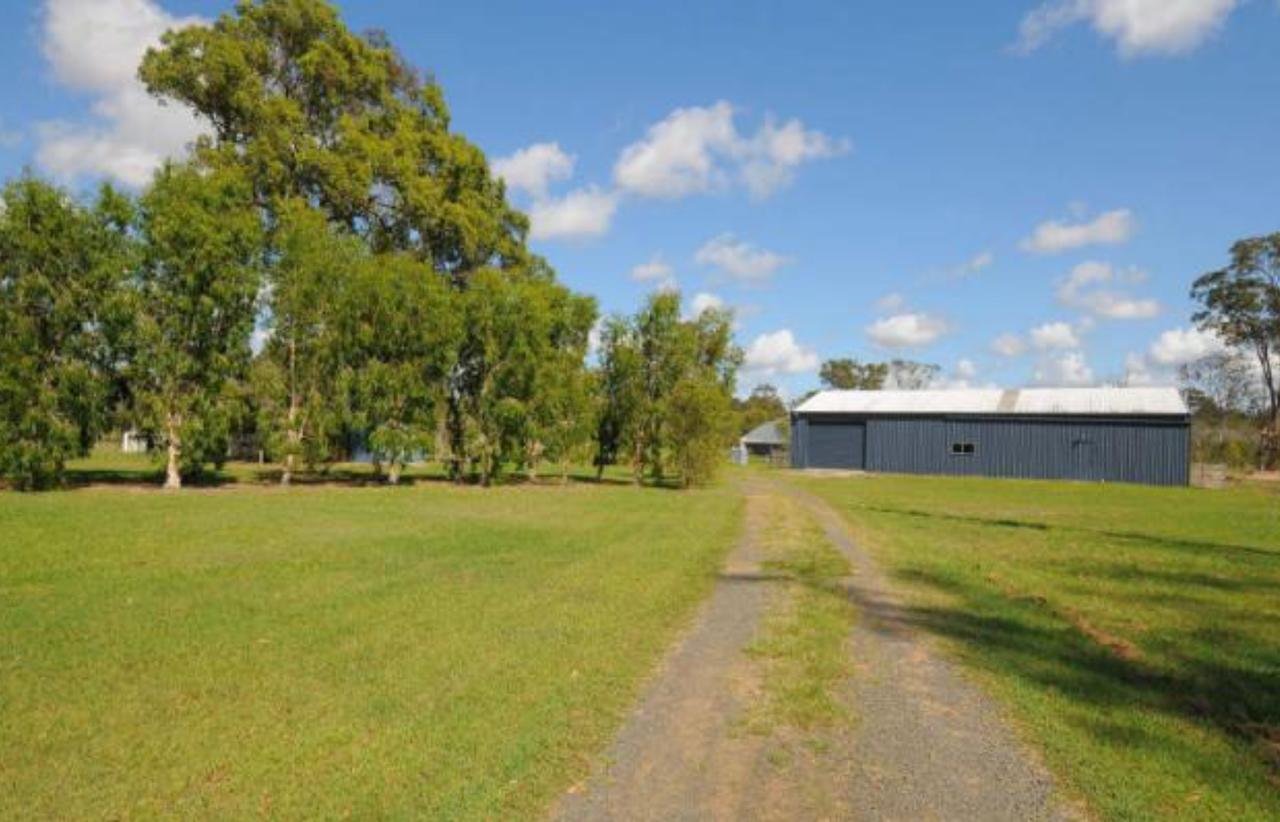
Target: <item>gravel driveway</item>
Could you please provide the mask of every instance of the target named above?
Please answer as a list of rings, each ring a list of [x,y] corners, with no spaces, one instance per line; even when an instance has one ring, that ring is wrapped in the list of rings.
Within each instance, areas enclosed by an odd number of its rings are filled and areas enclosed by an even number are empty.
[[[816,497],[772,483],[753,481],[749,486],[745,536],[729,558],[717,588],[684,638],[674,647],[592,778],[567,792],[554,814],[563,820],[844,819],[895,820],[1019,820],[1068,818],[1054,802],[1051,776],[1011,732],[994,703],[961,676],[907,622],[884,577],[869,556],[854,544],[836,512]],[[860,611],[849,643],[856,672],[846,687],[857,719],[828,749],[780,768],[767,738],[743,731],[742,718],[758,694],[758,672],[744,650],[756,636],[771,599],[782,590],[760,567],[761,497],[767,494],[791,494],[811,510],[833,545],[848,557],[855,572],[846,581],[847,592]]]

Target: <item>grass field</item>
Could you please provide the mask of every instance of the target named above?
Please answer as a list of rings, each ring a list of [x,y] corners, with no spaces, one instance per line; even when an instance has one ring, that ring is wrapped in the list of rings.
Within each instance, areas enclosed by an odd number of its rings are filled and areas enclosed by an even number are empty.
[[[1280,495],[1266,488],[1208,490],[924,477],[823,478],[796,476],[792,480],[832,502],[849,519],[855,533],[909,593],[907,620],[942,639],[992,692],[1006,703],[1020,726],[1072,792],[1104,819],[1280,819]]]
[[[582,776],[631,703],[640,682],[712,583],[719,561],[739,530],[741,499],[732,489],[686,492],[608,486],[457,488],[439,482],[399,488],[327,486],[286,490],[238,485],[168,494],[136,484],[40,494],[0,493],[0,818],[247,817],[383,817],[508,818],[538,816],[560,790]],[[124,481],[139,461],[79,466],[80,480]]]

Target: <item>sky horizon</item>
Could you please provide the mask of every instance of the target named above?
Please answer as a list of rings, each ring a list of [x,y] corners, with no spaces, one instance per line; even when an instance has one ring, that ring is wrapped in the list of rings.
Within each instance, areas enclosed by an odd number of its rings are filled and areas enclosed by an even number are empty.
[[[409,61],[442,82],[456,129],[478,144],[532,223],[531,243],[573,288],[597,295],[604,313],[633,311],[652,289],[679,287],[690,313],[712,304],[733,308],[746,361],[739,388],[770,381],[792,397],[816,386],[819,361],[833,356],[936,362],[950,387],[1170,383],[1182,363],[1213,350],[1218,342],[1191,327],[1188,289],[1197,275],[1224,266],[1233,241],[1280,230],[1274,184],[1280,177],[1280,4],[1270,0],[1016,0],[970,4],[729,3],[599,6],[595,4],[492,2],[431,7],[406,0],[337,3],[352,30],[384,29]],[[231,8],[231,0],[10,0],[0,10],[12,41],[0,61],[10,80],[0,95],[0,174],[9,179],[28,167],[80,192],[106,178],[136,189],[164,157],[179,154],[201,125],[178,106],[159,107],[140,87],[133,72],[141,52],[166,28],[210,20]]]

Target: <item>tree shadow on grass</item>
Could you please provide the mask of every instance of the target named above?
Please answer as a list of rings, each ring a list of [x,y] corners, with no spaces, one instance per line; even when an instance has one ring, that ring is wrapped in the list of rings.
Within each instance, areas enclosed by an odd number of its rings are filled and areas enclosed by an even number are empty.
[[[1178,649],[1177,655],[1151,659],[1136,649],[1131,653],[1120,652],[1042,597],[1017,596],[974,582],[918,568],[897,573],[899,579],[946,593],[954,606],[919,606],[877,605],[870,614],[878,631],[921,630],[954,643],[976,666],[1054,693],[1057,699],[1088,710],[1089,734],[1110,745],[1118,743],[1135,748],[1192,745],[1180,754],[1197,768],[1214,770],[1218,780],[1228,763],[1207,763],[1191,743],[1142,726],[1141,711],[1153,712],[1192,721],[1244,747],[1267,769],[1273,782],[1280,778],[1280,643],[1264,644],[1233,634],[1229,643],[1217,632],[1165,629],[1164,645]],[[1201,625],[1215,624],[1214,614],[1204,614]]]
[[[1197,540],[1189,540],[1140,532],[1090,528],[1074,525],[1058,524],[1008,518],[995,518],[916,509],[866,505],[857,507],[873,512],[948,521],[992,527],[1079,533],[1179,550],[1201,552],[1206,550],[1228,552],[1264,557],[1272,559],[1280,559],[1280,551],[1266,549],[1255,546]]]
[[[524,472],[507,471],[492,480],[492,487],[540,487],[551,488],[565,486],[633,487],[662,490],[684,490],[677,477],[646,477],[638,484],[628,477],[609,475],[598,478],[593,471],[571,471],[565,483],[559,475],[541,475],[531,478]],[[96,486],[134,487],[141,489],[160,489],[164,482],[164,471],[159,466],[119,468],[67,468],[63,484],[47,490],[73,490]],[[241,463],[235,470],[209,469],[183,477],[183,487],[208,489],[234,486],[268,488],[279,487],[284,470],[277,466],[250,466]],[[301,487],[339,487],[362,488],[391,487],[385,474],[377,474],[370,468],[334,466],[325,469],[295,471],[289,485]],[[400,475],[398,486],[410,487],[421,485],[479,487],[483,485],[481,476],[469,472],[457,480],[443,472],[417,473],[411,471]]]

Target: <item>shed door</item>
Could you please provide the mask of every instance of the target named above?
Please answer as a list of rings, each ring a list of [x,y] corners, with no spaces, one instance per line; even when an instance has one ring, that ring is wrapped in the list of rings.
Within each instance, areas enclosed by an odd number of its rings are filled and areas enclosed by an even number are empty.
[[[1071,451],[1071,461],[1069,478],[1079,480],[1097,481],[1103,479],[1097,441],[1098,433],[1085,429],[1076,429],[1072,430]]]
[[[865,467],[865,423],[823,423],[811,421],[808,425],[809,438],[808,463],[809,467],[861,470]]]

